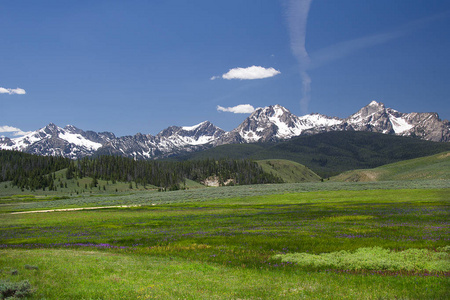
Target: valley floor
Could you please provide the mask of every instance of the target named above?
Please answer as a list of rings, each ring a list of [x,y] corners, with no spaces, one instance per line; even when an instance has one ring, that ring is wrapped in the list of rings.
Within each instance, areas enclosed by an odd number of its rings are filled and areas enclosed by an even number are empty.
[[[450,180],[418,182],[338,183],[291,184],[212,188],[161,193],[144,191],[131,194],[103,194],[81,197],[52,197],[43,195],[1,196],[0,204],[0,289],[7,284],[30,292],[28,299],[396,299],[448,299],[450,295]],[[55,211],[44,213],[10,214],[35,210],[73,209],[92,208],[88,210]],[[287,261],[280,258],[290,254],[305,259]],[[383,263],[375,260],[383,251],[387,253]],[[342,265],[343,257],[350,258],[350,264]],[[113,205],[136,205],[132,207],[110,207]],[[351,260],[362,253],[365,259]],[[97,205],[104,209],[92,209]]]

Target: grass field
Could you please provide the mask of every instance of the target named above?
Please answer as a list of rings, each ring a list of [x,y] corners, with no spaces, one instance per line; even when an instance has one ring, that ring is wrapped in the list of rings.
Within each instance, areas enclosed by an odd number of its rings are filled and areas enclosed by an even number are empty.
[[[449,220],[450,180],[368,183],[331,182],[211,188],[161,193],[149,191],[129,193],[101,193],[82,197],[60,194],[11,196],[3,195],[0,200],[0,280],[11,283],[28,281],[33,290],[29,299],[401,299],[448,299],[450,295],[450,224]],[[136,207],[40,213],[10,214],[14,212],[71,207],[87,207],[96,205],[141,205]],[[374,257],[381,257],[383,262],[376,261]]]

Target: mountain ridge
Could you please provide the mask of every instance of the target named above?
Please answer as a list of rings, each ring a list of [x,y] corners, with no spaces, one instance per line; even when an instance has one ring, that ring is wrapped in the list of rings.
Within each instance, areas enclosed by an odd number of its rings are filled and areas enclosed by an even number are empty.
[[[431,141],[450,142],[450,122],[446,120],[442,121],[437,113],[402,113],[390,108],[386,108],[383,103],[373,101],[345,119],[315,113],[299,117],[293,114],[286,108],[278,104],[257,109],[236,128],[227,133],[207,120],[193,126],[171,126],[161,131],[156,135],[138,133],[134,135],[117,137],[111,132],[104,132],[84,131],[72,125],[68,125],[63,128],[51,123],[45,127],[24,136],[16,138],[0,138],[0,149],[9,150],[16,150],[39,155],[55,155],[67,157],[74,159],[95,155],[105,154],[118,155],[139,159],[157,159],[170,157],[203,150],[214,147],[227,144],[279,142],[303,135],[311,135],[333,131],[363,131],[413,137]]]

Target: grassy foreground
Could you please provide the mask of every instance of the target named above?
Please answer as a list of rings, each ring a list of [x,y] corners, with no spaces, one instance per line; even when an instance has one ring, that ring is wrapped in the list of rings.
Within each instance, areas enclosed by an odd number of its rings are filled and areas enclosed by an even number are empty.
[[[219,299],[384,299],[404,298],[427,299],[444,299],[447,295],[445,289],[448,284],[448,278],[429,276],[401,276],[340,274],[331,272],[316,272],[272,270],[259,270],[251,268],[233,267],[173,257],[166,257],[117,253],[104,251],[38,249],[36,250],[9,250],[1,257],[2,265],[7,260],[8,268],[16,268],[19,273],[14,280],[28,279],[37,289],[34,294],[34,299]],[[39,270],[29,270],[24,268],[24,264],[35,264],[39,266]]]
[[[448,299],[450,286],[448,250],[450,243],[449,202],[450,188],[422,189],[286,192],[279,194],[267,194],[189,202],[175,201],[169,203],[136,207],[82,211],[18,214],[11,214],[8,206],[0,206],[0,279],[15,282],[28,280],[34,289],[29,299],[396,299]],[[333,260],[343,255],[351,257],[365,249],[383,249],[391,258],[405,252],[415,256],[414,263],[406,269],[391,269],[380,266],[355,269],[344,267]],[[307,257],[334,257],[328,265],[314,265],[281,259],[287,255]],[[432,256],[437,266],[429,270],[422,267],[427,260],[427,253]],[[27,205],[18,203],[19,197],[13,206],[16,210]],[[52,202],[47,199],[43,204]]]

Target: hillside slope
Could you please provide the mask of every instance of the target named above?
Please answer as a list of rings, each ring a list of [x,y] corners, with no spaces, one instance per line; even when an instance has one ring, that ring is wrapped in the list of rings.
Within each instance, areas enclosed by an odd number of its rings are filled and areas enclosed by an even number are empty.
[[[431,179],[450,179],[450,152],[445,152],[440,154],[408,160],[398,162],[367,170],[356,170],[345,172],[331,179],[335,181],[360,182],[375,181],[404,180]]]
[[[264,172],[272,173],[276,176],[280,177],[284,182],[288,183],[307,182],[320,181],[321,177],[314,173],[313,171],[301,164],[291,161],[279,159],[263,160],[257,162],[262,168]]]

